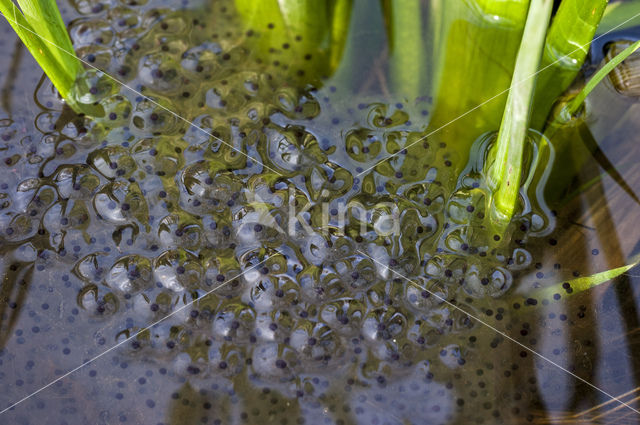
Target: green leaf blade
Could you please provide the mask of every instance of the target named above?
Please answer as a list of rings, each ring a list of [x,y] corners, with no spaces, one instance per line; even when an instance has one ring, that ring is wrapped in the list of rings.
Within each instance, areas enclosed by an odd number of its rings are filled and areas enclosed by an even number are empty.
[[[534,93],[535,79],[544,42],[544,38],[551,14],[553,1],[549,0],[537,0],[531,3],[520,47],[505,110],[495,146],[496,152],[495,160],[488,173],[488,183],[493,192],[492,207],[492,222],[500,235],[510,222],[515,210],[520,190],[524,145],[529,125],[532,98]]]
[[[632,44],[606,63],[588,82],[576,97],[571,100],[567,106],[567,110],[571,116],[576,114],[588,96],[593,90],[612,70],[640,48],[640,40]]]
[[[39,1],[23,0],[18,1],[22,11],[10,0],[0,0],[0,12],[7,20],[63,97],[67,99],[78,75],[82,69],[82,65],[75,55],[72,46],[68,33],[56,4],[55,0],[43,0]]]

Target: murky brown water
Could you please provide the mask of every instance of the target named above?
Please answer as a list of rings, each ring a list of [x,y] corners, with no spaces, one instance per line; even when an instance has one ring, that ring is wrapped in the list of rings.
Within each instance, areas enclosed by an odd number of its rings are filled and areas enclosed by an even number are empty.
[[[638,414],[610,398],[618,395],[634,409],[639,365],[634,352],[638,331],[634,273],[594,290],[575,294],[569,285],[545,294],[539,288],[625,264],[637,251],[636,203],[607,176],[552,210],[537,193],[539,178],[533,178],[524,207],[502,239],[487,233],[487,193],[475,155],[467,165],[467,145],[449,140],[444,132],[423,139],[434,106],[429,95],[409,99],[396,95],[387,83],[385,35],[378,8],[358,1],[346,19],[350,32],[325,45],[323,32],[282,32],[277,23],[241,18],[232,2],[127,5],[84,1],[65,6],[63,13],[79,56],[128,86],[90,69],[79,89],[83,102],[100,104],[106,114],[100,118],[80,117],[66,108],[4,23],[0,45],[8,59],[0,63],[2,102],[0,118],[0,251],[1,255],[0,409],[54,383],[0,416],[0,423],[264,424],[638,423]],[[628,111],[613,127],[594,118],[589,124],[606,154],[635,190],[640,188],[629,153],[637,143],[637,102],[603,87],[593,116],[618,107]],[[575,188],[599,173],[596,162],[589,158]]]

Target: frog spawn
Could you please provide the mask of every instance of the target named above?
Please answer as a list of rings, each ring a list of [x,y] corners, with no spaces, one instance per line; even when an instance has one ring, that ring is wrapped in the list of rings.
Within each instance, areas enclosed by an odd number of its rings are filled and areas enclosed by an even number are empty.
[[[328,367],[338,372],[354,362],[381,361],[371,374],[371,380],[378,381],[383,375],[393,379],[395,373],[387,370],[405,370],[413,365],[421,349],[431,347],[439,353],[447,335],[468,331],[468,325],[451,317],[447,307],[420,306],[409,293],[405,302],[392,308],[385,306],[394,292],[386,288],[403,286],[385,270],[348,248],[346,257],[339,247],[343,239],[328,239],[318,234],[292,240],[300,253],[296,265],[303,274],[295,273],[293,266],[278,271],[294,275],[298,281],[270,277],[272,270],[252,270],[210,296],[218,295],[261,311],[239,320],[234,310],[219,317],[216,306],[207,317],[197,307],[177,316],[178,322],[173,331],[153,333],[151,345],[139,340],[131,346],[132,356],[144,352],[160,361],[170,361],[176,373],[202,380],[215,376],[231,377],[248,372],[259,383],[274,385],[295,381],[298,374],[323,370]],[[199,237],[201,227],[216,230],[219,223],[227,222],[227,249],[242,251],[250,247],[249,252],[262,244],[260,237],[241,237],[235,230],[245,228],[255,235],[262,235],[265,229],[255,228],[255,219],[249,214],[236,217],[235,213],[247,207],[238,178],[222,173],[220,181],[214,181],[208,172],[185,169],[183,197],[176,205],[185,205],[179,213],[167,211],[151,240],[165,249],[152,259],[126,256],[94,268],[91,273],[83,269],[80,273],[84,276],[95,274],[93,280],[97,285],[103,282],[114,292],[110,293],[99,287],[87,288],[80,297],[81,306],[102,318],[115,314],[127,298],[142,292],[150,298],[151,303],[137,303],[138,309],[145,306],[160,318],[173,311],[176,297],[193,290],[208,290],[207,279],[220,285],[242,271],[240,267],[228,267],[221,273],[221,265],[215,262],[203,268],[201,257],[192,253],[207,249],[220,249],[219,241],[206,230],[204,239]],[[99,220],[115,227],[135,224],[144,233],[144,222],[138,213],[148,210],[139,194],[143,190],[114,173],[101,173],[105,178],[116,179],[95,192],[93,206]],[[432,281],[453,285],[459,281],[464,262],[458,258],[442,255],[443,261],[427,260],[423,268]],[[386,252],[374,256],[404,275],[414,275],[418,269],[408,267],[401,255],[390,256]],[[461,351],[453,345],[445,344],[446,355],[437,358],[441,364],[452,370],[460,369]],[[219,211],[199,209],[193,202],[197,200],[221,199]],[[207,347],[207,358],[193,359],[179,353],[201,346]],[[193,214],[208,212],[201,225],[196,217],[180,222],[182,211]],[[410,309],[422,313],[420,325],[406,312]],[[469,277],[470,292],[479,298],[486,295],[475,292],[474,280]],[[123,208],[126,199],[136,199],[135,207]],[[208,193],[207,179],[216,190]],[[284,289],[284,282],[292,282],[290,289]],[[230,343],[236,348],[232,351],[226,350]],[[481,272],[467,271],[468,276]],[[230,302],[218,299],[220,305]]]
[[[365,111],[370,127],[350,132],[347,152],[319,148],[322,119],[306,127],[282,125],[282,121],[316,117],[320,113],[315,93],[280,87],[257,64],[248,63],[249,72],[231,73],[233,61],[242,61],[249,53],[230,46],[235,39],[181,50],[178,37],[191,23],[167,22],[166,29],[150,15],[144,18],[156,23],[143,30],[139,20],[122,6],[109,13],[120,19],[113,37],[124,43],[157,44],[161,51],[142,56],[143,48],[132,48],[126,60],[157,103],[116,93],[97,76],[89,81],[87,101],[99,102],[107,113],[101,127],[109,143],[86,154],[90,168],[77,164],[56,174],[58,194],[63,198],[83,199],[102,229],[93,234],[112,250],[83,247],[92,253],[76,260],[75,272],[86,284],[78,299],[86,314],[104,318],[124,308],[150,320],[162,318],[198,295],[216,290],[175,315],[173,324],[155,329],[147,342],[141,337],[130,345],[130,355],[144,355],[159,362],[171,362],[177,374],[198,383],[212,376],[236,377],[247,373],[257,385],[272,385],[289,396],[305,398],[321,385],[300,377],[309,372],[330,378],[332,372],[354,375],[348,365],[363,367],[363,386],[354,391],[352,408],[366,410],[384,418],[387,412],[406,417],[397,399],[380,399],[379,395],[400,392],[403,383],[436,396],[425,408],[424,418],[441,418],[452,411],[450,395],[440,384],[414,376],[430,376],[425,359],[446,369],[436,379],[445,382],[475,355],[464,340],[474,325],[432,293],[448,300],[461,296],[481,300],[502,295],[512,284],[508,256],[471,243],[465,225],[473,222],[483,210],[468,211],[467,207],[482,204],[462,192],[451,198],[453,173],[445,171],[456,158],[441,146],[428,159],[424,182],[411,182],[411,171],[383,166],[357,179],[348,170],[367,167],[383,155],[399,152],[410,139],[406,132],[390,131],[396,122],[405,124],[407,117],[375,106]],[[293,237],[283,222],[289,186],[294,185],[299,208],[321,201],[349,200],[362,189],[372,200],[356,216],[373,224],[362,236],[353,215],[346,235],[328,234],[312,212],[303,217],[314,232],[308,235],[298,223]],[[209,108],[217,112],[201,119],[209,133],[188,139],[184,126],[160,106],[198,116]],[[380,204],[388,200],[385,190],[414,202],[402,205],[400,236],[389,227],[391,211]],[[249,172],[252,162],[216,139],[224,140],[266,165],[286,173],[289,180],[275,179],[265,167]],[[44,201],[45,225],[54,239],[69,228],[57,228],[60,205],[48,210]],[[261,187],[261,210],[245,190],[252,185]],[[276,262],[258,262],[277,249],[287,253]],[[186,353],[201,347],[207,355],[195,358]],[[170,102],[161,97],[168,90],[180,94]],[[420,285],[406,284],[396,274],[409,277]],[[27,238],[38,228],[37,223],[23,231]],[[270,216],[283,232],[264,222]],[[112,234],[126,233],[114,246]],[[74,159],[72,152],[61,148],[61,154]],[[111,58],[120,71],[126,66]]]

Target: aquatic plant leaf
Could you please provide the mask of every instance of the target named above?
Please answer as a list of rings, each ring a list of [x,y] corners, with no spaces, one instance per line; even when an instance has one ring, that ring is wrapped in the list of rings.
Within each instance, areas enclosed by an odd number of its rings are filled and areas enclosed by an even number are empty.
[[[412,99],[424,95],[424,81],[426,77],[424,70],[426,52],[424,47],[423,28],[423,22],[420,3],[410,0],[383,0],[383,7],[385,17],[390,56],[389,61],[391,83],[393,92],[408,99]]]
[[[23,12],[25,17],[31,24],[35,31],[46,40],[44,43],[49,45],[49,53],[57,58],[58,62],[63,66],[66,73],[75,76],[81,71],[82,67],[79,61],[76,59],[73,47],[55,0],[40,1],[26,0],[17,0],[19,5]]]
[[[616,67],[637,50],[640,48],[640,40],[632,44],[605,64],[589,81],[576,97],[571,100],[567,106],[567,110],[570,115],[575,115],[582,105],[587,97],[598,84]]]
[[[333,11],[333,14],[331,22],[331,36],[330,46],[331,44],[329,65],[332,70],[337,69],[342,59],[345,49],[349,32],[350,23],[353,6],[353,0],[336,0]]]
[[[574,294],[595,288],[600,285],[618,277],[640,264],[640,259],[636,258],[630,263],[626,265],[594,274],[589,276],[580,277],[558,283],[548,287],[536,291],[530,296],[540,299],[549,299],[553,298],[555,294]]]
[[[304,34],[302,42],[305,43],[304,39],[306,38],[308,43],[313,43],[328,44],[327,25],[323,25],[329,21],[330,10],[326,7],[322,7],[322,3],[307,1],[278,1],[277,3],[286,29],[289,33],[289,37],[293,40],[296,35]]]
[[[529,6],[530,0],[510,0],[506,1],[482,0],[455,2],[444,0],[434,0],[429,3],[429,33],[427,39],[431,41],[430,54],[431,81],[430,86],[433,98],[437,99],[434,117],[435,122],[453,119],[473,107],[508,89]],[[475,120],[487,131],[498,127],[506,98],[495,100],[484,106],[480,112],[483,117]],[[491,122],[495,122],[495,126],[491,127]]]
[[[384,27],[384,18],[381,9],[381,2],[372,2],[364,3],[351,0],[336,0],[331,26],[331,34],[330,69],[335,70],[332,76],[335,87],[342,91],[349,91],[353,93],[360,93],[363,86],[369,88],[375,80],[374,73],[370,73],[368,77],[363,79],[362,68],[365,63],[373,67],[383,51],[386,40],[386,34],[378,29]],[[350,31],[350,28],[360,28],[359,32]],[[353,64],[359,64],[358,68]]]
[[[245,0],[235,0],[236,8],[242,18],[248,39],[255,47],[253,53],[270,62],[277,57],[277,61],[294,76],[323,77],[330,75],[336,68],[342,55],[347,37],[353,0],[335,0],[327,2],[275,0],[257,2]]]
[[[75,57],[72,45],[58,9],[55,0],[37,1],[22,0],[18,1],[22,11],[10,0],[0,0],[0,13],[4,16],[51,80],[62,96],[75,107],[75,103],[68,98],[71,89],[79,72],[83,69],[79,60]]]
[[[51,49],[57,49],[38,37],[38,33],[31,23],[11,0],[0,0],[0,13],[4,16],[25,45],[51,80],[55,87],[60,91],[61,95],[66,96],[75,80],[75,75],[70,75],[64,72],[64,65],[59,62],[56,56],[50,53]]]
[[[627,80],[633,73],[633,62],[638,55],[634,56],[621,66],[620,60],[625,50],[629,53],[635,48],[630,41],[621,41],[613,44],[607,52],[605,66],[611,64],[606,70],[604,66],[591,78],[589,89],[585,88],[580,98],[567,96],[555,105],[552,115],[545,129],[545,134],[553,143],[559,158],[552,174],[553,185],[549,185],[545,190],[549,200],[558,202],[562,204],[600,180],[604,174],[597,175],[578,187],[571,187],[572,180],[580,173],[588,159],[593,157],[604,171],[638,204],[640,199],[626,182],[622,176],[600,148],[590,128],[594,117],[594,111],[603,99],[593,98],[594,94],[589,94],[584,97],[588,90],[592,90],[607,75],[616,90],[621,90],[620,86],[625,87],[632,87],[632,83],[625,86]],[[611,90],[612,95],[617,95],[616,91]],[[628,96],[617,96],[622,100]],[[611,63],[614,59],[618,59],[615,63]]]
[[[488,184],[494,194],[491,207],[492,222],[498,230],[498,234],[503,233],[498,229],[504,229],[511,220],[516,207],[520,186],[525,138],[528,130],[531,104],[534,93],[535,79],[535,73],[539,66],[545,33],[543,29],[547,27],[551,14],[553,2],[549,0],[540,0],[531,4],[521,44],[517,58],[510,91],[495,147],[495,159],[489,171]]]
[[[434,102],[433,112],[425,133],[454,149],[460,163],[465,165],[472,143],[485,133],[499,128],[507,97],[506,93],[510,85],[529,5],[529,0],[491,1],[485,0],[467,1],[435,1],[430,3],[428,45],[431,71],[427,83]],[[408,148],[408,153],[404,159],[402,173],[417,181],[424,177],[426,161],[422,144],[418,143]]]
[[[553,20],[547,35],[536,86],[531,122],[531,128],[541,131],[556,99],[569,88],[577,76],[586,58],[590,44],[607,4],[608,0],[563,0]]]

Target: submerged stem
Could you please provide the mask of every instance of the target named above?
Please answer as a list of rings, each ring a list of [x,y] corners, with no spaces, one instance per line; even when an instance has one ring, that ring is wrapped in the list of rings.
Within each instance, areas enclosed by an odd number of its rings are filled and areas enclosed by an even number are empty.
[[[545,45],[540,66],[541,71],[537,81],[531,121],[531,127],[541,132],[554,103],[559,96],[567,90],[576,78],[585,61],[592,40],[607,4],[608,0],[563,0],[551,24],[545,41]]]
[[[387,0],[383,2],[387,27],[390,56],[390,71],[391,81],[394,92],[405,98],[410,99],[423,95],[422,85],[424,78],[424,59],[425,51],[422,33],[423,29],[422,8],[420,2],[408,0]]]
[[[508,224],[513,216],[517,201],[520,185],[524,146],[526,136],[529,124],[531,104],[534,92],[535,75],[539,65],[553,4],[553,0],[533,0],[530,6],[522,40],[517,56],[515,68],[504,114],[496,142],[496,155],[488,176],[488,184],[493,192],[492,205],[492,222],[500,228],[504,229]]]

